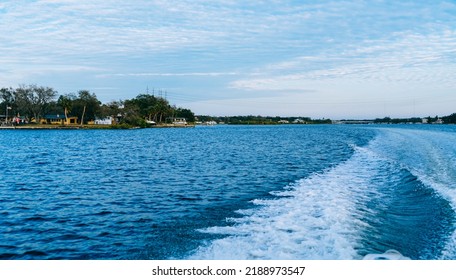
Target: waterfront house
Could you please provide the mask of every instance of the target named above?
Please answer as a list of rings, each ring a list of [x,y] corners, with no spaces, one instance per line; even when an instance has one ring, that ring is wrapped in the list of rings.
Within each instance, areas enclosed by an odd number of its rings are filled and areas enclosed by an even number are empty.
[[[66,122],[65,120],[65,125],[73,125],[78,124],[78,117],[67,117]]]
[[[292,122],[295,124],[304,124],[308,123],[304,120],[299,118],[297,119],[296,119]]]
[[[65,115],[61,114],[49,114],[47,115],[46,115],[40,120],[40,124],[44,124],[63,125],[76,125],[77,123],[78,118],[76,117],[70,117],[66,118]]]
[[[94,124],[99,125],[112,125],[113,123],[113,117],[109,116],[110,117],[107,117],[100,119],[99,118],[95,119]]]
[[[167,122],[169,122],[173,124],[173,125],[180,126],[186,126],[187,124],[187,122],[185,118],[167,118]]]
[[[45,115],[40,121],[40,124],[48,124],[59,125],[63,125],[65,122],[65,115],[61,114],[47,114],[49,115]]]
[[[443,124],[444,123],[442,119],[438,118],[435,122],[432,123],[434,124]]]

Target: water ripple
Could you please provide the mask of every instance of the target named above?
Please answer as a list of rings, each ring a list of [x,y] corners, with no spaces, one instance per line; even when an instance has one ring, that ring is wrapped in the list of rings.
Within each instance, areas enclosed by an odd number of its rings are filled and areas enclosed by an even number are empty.
[[[256,126],[242,127],[221,126],[180,130],[156,129],[124,131],[32,131],[0,131],[0,165],[5,167],[0,173],[0,259],[156,259],[179,258],[214,237],[196,230],[212,226],[224,226],[232,223],[226,219],[237,215],[236,210],[249,208],[251,199],[272,197],[270,193],[311,174],[336,165],[352,155],[350,144],[363,145],[374,135],[370,131],[324,126],[282,126],[278,127]]]

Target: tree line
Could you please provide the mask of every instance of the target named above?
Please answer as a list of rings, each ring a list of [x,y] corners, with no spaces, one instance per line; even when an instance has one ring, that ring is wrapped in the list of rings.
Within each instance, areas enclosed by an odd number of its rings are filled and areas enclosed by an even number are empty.
[[[148,94],[140,94],[132,99],[114,101],[104,104],[98,100],[96,94],[86,90],[81,90],[76,93],[71,93],[59,95],[57,91],[50,87],[39,86],[35,85],[21,85],[16,88],[0,88],[0,112],[4,111],[5,115],[21,117],[25,119],[29,122],[37,122],[42,118],[50,114],[62,114],[67,118],[70,116],[77,117],[79,123],[85,124],[98,118],[103,118],[112,116],[118,119],[118,123],[133,126],[147,127],[153,122],[159,124],[165,122],[174,117],[185,118],[189,122],[194,122],[195,118],[194,114],[191,110],[170,105],[168,101],[164,98]]]
[[[422,120],[425,119],[427,120],[427,123],[435,123],[439,121],[437,120],[442,120],[444,124],[456,124],[456,113],[453,113],[453,114],[446,116],[441,117],[437,116],[433,117],[430,116],[422,118],[422,117],[400,118],[389,118],[391,117],[378,118],[373,121],[374,123],[383,124],[394,124],[415,123],[422,123]]]
[[[452,115],[442,117],[443,122],[446,123],[456,124],[456,113],[455,113],[451,114]]]
[[[328,119],[312,119],[309,117],[286,117],[274,116],[276,117],[268,116],[255,116],[251,115],[245,116],[234,116],[218,117],[203,115],[197,115],[196,117],[198,121],[205,122],[212,121],[216,121],[217,123],[221,123],[237,125],[255,124],[260,125],[266,125],[279,124],[280,121],[286,121],[289,123],[296,123],[296,119],[300,121],[297,123],[313,124],[330,124],[332,120]]]

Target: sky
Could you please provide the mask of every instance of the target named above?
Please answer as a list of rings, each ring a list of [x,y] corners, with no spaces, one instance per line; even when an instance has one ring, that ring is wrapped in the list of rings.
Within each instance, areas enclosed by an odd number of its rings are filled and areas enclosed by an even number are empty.
[[[103,103],[133,98],[142,92],[165,97],[175,106],[191,109],[196,115],[229,116],[237,115],[296,116],[337,119],[348,118],[356,119],[381,117],[444,116],[456,112],[456,1],[423,0],[405,1],[340,1],[334,0],[302,1],[170,0],[102,0],[98,1],[78,0],[17,0],[13,1],[0,1],[0,87],[14,87],[31,84],[53,87],[60,94],[76,93],[80,90],[91,90]]]

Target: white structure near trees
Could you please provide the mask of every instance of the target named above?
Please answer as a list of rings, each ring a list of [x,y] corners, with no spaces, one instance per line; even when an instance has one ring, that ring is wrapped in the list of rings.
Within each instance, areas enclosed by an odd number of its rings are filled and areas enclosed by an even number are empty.
[[[113,118],[111,117],[105,117],[107,118],[100,119],[96,119],[95,122],[96,125],[112,125],[113,123]]]

